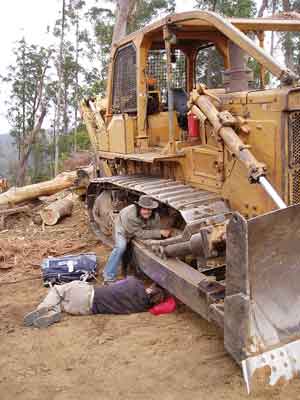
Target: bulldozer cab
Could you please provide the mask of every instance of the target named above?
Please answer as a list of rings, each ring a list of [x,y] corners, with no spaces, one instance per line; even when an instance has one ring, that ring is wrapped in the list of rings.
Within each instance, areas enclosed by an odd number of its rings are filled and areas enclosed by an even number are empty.
[[[268,71],[284,83],[291,83],[294,78],[293,74],[263,51],[265,31],[299,29],[295,21],[281,21],[277,24],[271,20],[243,20],[237,19],[225,20],[213,13],[205,12],[192,12],[172,16],[151,25],[127,37],[115,46],[113,51],[107,95],[109,102],[108,117],[118,114],[137,115],[137,134],[136,145],[144,149],[163,145],[170,141],[169,137],[164,138],[155,134],[157,125],[168,124],[168,119],[163,113],[168,111],[168,84],[173,98],[172,105],[176,114],[173,130],[174,140],[182,139],[182,130],[188,131],[186,118],[188,97],[190,93],[197,83],[205,84],[210,90],[219,88],[219,92],[239,92],[250,89],[264,89]],[[250,59],[257,69],[255,78],[246,63]],[[249,38],[250,34],[255,36],[257,44]]]
[[[147,194],[178,214],[183,222],[182,232],[175,237],[152,245],[150,250],[139,243],[134,243],[134,254],[144,272],[205,318],[215,321],[224,331],[224,346],[242,367],[248,390],[253,376],[262,372],[272,385],[283,379],[288,380],[300,372],[299,310],[300,264],[299,250],[300,226],[300,89],[298,77],[264,50],[265,31],[300,31],[300,22],[296,19],[226,19],[214,13],[194,11],[166,17],[122,39],[112,49],[106,99],[94,98],[82,101],[81,108],[98,163],[107,176],[92,183],[88,193],[90,208],[102,195],[108,205],[113,203],[111,193],[123,192],[133,200],[141,193]],[[270,76],[277,82],[275,88],[266,88]],[[249,66],[255,65],[255,75]]]

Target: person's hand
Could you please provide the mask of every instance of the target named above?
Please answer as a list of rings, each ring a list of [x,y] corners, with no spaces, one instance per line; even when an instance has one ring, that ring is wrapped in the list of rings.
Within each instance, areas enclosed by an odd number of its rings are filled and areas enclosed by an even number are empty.
[[[171,233],[171,229],[161,229],[160,231],[161,235],[163,238],[167,238],[170,237]]]

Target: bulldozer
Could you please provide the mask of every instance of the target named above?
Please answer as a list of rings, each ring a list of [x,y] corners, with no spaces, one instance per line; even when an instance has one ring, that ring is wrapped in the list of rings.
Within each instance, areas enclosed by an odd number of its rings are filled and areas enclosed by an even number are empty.
[[[300,32],[300,20],[281,17],[249,19],[245,18],[225,18],[210,11],[193,11],[167,16],[124,38],[112,46],[105,99],[98,96],[83,99],[80,106],[94,152],[95,177],[88,185],[87,200],[91,223],[105,243],[111,243],[114,218],[122,208],[136,201],[140,195],[146,194],[159,202],[162,224],[173,229],[172,238],[143,241],[133,239],[131,263],[204,318],[217,324],[224,331],[224,347],[240,366],[249,392],[256,377],[262,375],[270,385],[290,380],[300,373],[300,192],[300,88],[297,75],[268,53],[265,48],[266,32]],[[221,82],[215,88],[203,81],[203,66],[208,54],[216,56],[223,67],[209,73],[220,74]],[[257,66],[256,81],[249,66],[249,59]],[[274,83],[273,88],[267,88],[270,78]]]

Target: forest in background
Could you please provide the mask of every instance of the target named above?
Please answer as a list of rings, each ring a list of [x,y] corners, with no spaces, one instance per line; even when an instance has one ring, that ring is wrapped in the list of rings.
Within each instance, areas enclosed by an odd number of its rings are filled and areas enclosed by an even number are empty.
[[[29,43],[25,37],[20,37],[13,50],[15,62],[7,68],[7,73],[1,77],[2,83],[9,88],[9,95],[6,101],[8,119],[11,127],[9,144],[14,144],[15,154],[14,160],[8,159],[7,151],[0,151],[0,175],[6,173],[12,184],[20,186],[29,182],[35,182],[50,178],[57,174],[61,168],[63,161],[75,152],[89,149],[89,139],[80,118],[78,103],[84,96],[99,94],[104,96],[105,92],[109,57],[119,1],[107,1],[105,8],[101,1],[61,0],[61,11],[53,25],[45,28],[53,44],[47,47],[37,43]],[[194,9],[215,11],[225,16],[247,17],[264,16],[286,13],[290,15],[300,12],[300,2],[289,0],[263,0],[258,3],[253,0],[194,0]],[[130,4],[130,11],[127,23],[127,34],[146,25],[159,16],[161,17],[176,10],[176,0],[127,0]],[[279,51],[288,67],[298,73],[300,68],[300,33],[283,33],[271,36],[268,44],[270,52],[274,54]],[[221,62],[212,48],[203,53],[197,72],[200,80],[210,86],[217,86],[221,84]],[[256,75],[256,64],[249,59],[249,65]],[[5,158],[8,165],[6,172],[2,166]]]

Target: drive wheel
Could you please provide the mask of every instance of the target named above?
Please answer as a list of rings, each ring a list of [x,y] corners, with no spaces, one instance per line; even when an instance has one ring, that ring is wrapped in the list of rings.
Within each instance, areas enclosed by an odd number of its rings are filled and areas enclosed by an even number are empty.
[[[108,190],[102,192],[95,200],[92,212],[94,220],[102,233],[107,236],[112,236],[114,223],[115,215],[113,208],[112,193]]]

